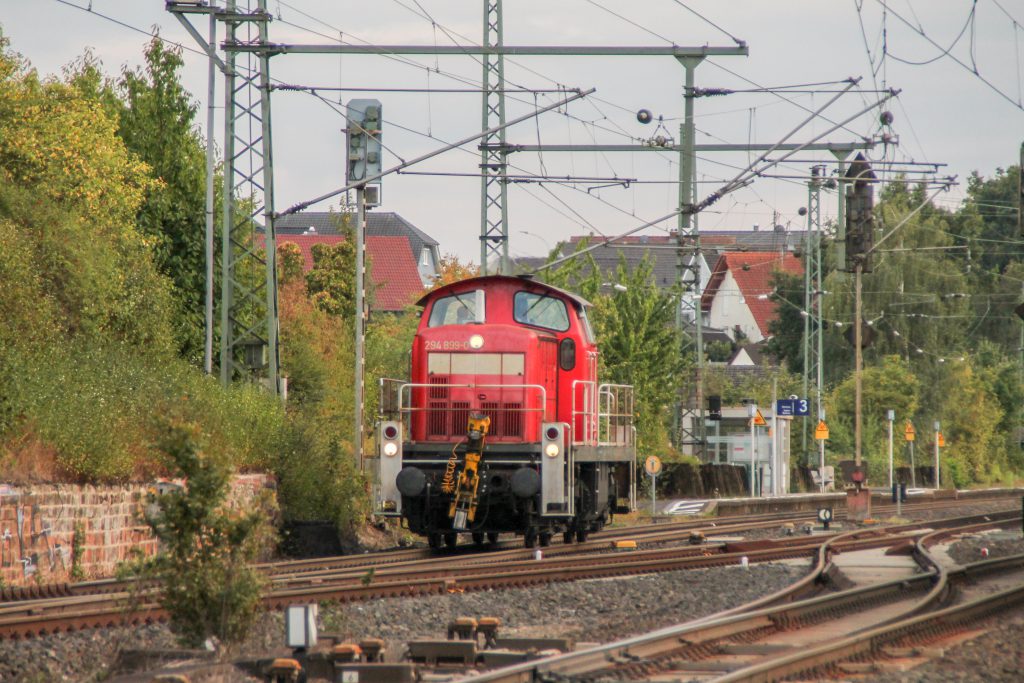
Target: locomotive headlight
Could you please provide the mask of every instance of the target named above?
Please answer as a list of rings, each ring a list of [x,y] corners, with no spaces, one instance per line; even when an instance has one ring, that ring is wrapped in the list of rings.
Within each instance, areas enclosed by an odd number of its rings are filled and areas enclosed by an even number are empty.
[[[478,334],[473,334],[469,340],[469,344],[472,349],[478,349],[482,348],[484,344],[484,340],[482,336]]]
[[[550,458],[554,458],[558,456],[560,450],[558,445],[554,443],[550,443],[546,446],[545,451],[546,455]]]
[[[392,457],[396,455],[398,451],[398,447],[396,443],[389,442],[384,444],[383,449],[384,454],[389,457]]]

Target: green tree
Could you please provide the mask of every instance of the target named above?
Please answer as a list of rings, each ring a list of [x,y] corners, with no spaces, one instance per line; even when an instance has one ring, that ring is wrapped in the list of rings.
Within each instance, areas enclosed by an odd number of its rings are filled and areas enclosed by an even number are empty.
[[[0,221],[7,221],[7,240],[21,240],[27,247],[17,251],[24,260],[19,267],[31,269],[33,276],[8,283],[28,301],[37,300],[39,311],[24,309],[16,316],[29,316],[46,329],[145,346],[155,353],[169,348],[171,308],[169,283],[155,269],[148,239],[135,227],[135,217],[152,183],[146,166],[127,150],[116,133],[116,120],[109,116],[105,105],[72,86],[56,80],[42,81],[0,43]]]
[[[870,482],[888,481],[887,425],[886,410],[894,410],[898,418],[905,419],[918,413],[920,383],[907,362],[894,354],[882,359],[880,364],[865,369],[863,373],[862,422],[862,456],[868,468]],[[829,416],[830,439],[826,448],[840,459],[854,459],[854,377],[850,376],[836,386],[826,398],[826,409]]]
[[[335,222],[345,239],[335,244],[314,244],[311,249],[313,266],[306,274],[306,288],[308,294],[318,308],[332,315],[350,319],[354,316],[355,304],[355,263],[356,251],[353,228],[347,213],[337,214]],[[372,296],[372,288],[365,278],[364,285],[367,295],[367,307]]]
[[[245,639],[260,611],[263,579],[253,564],[268,539],[265,514],[260,511],[230,512],[225,508],[231,467],[225,461],[202,451],[199,444],[199,431],[195,426],[175,425],[167,428],[160,443],[171,471],[185,480],[185,488],[157,496],[145,519],[160,544],[160,553],[147,563],[145,575],[156,577],[161,587],[160,602],[170,615],[172,628],[186,647],[200,647],[211,636],[227,647]]]
[[[180,48],[171,48],[157,36],[152,39],[145,52],[146,66],[135,70],[125,69],[118,84],[121,101],[118,132],[128,149],[148,164],[157,183],[150,184],[137,218],[139,228],[153,240],[153,251],[159,270],[173,280],[176,306],[178,310],[177,337],[182,355],[197,364],[201,361],[204,343],[205,255],[205,144],[195,123],[197,104],[181,84],[180,75],[183,64]]]
[[[937,379],[935,397],[930,405],[933,419],[940,419],[946,446],[941,452],[944,485],[948,486],[951,479],[955,486],[965,487],[977,483],[999,481],[1006,473],[1008,458],[1005,439],[999,438],[997,428],[1003,417],[1003,412],[984,375],[977,373],[970,362],[947,363]]]

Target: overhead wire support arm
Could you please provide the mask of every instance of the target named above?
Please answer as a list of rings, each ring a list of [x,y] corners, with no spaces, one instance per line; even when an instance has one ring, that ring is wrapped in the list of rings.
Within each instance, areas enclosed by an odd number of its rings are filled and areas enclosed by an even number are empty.
[[[214,46],[185,18],[184,14],[213,14],[218,19],[222,19],[223,11],[218,8],[210,6],[183,5],[168,2],[167,8],[191,36],[210,59],[214,61],[222,73],[229,74],[229,67],[218,55]]]
[[[410,160],[406,161],[370,176],[309,200],[296,204],[283,211],[275,214],[275,218],[286,216],[299,212],[313,205],[362,186],[376,181],[381,178],[479,139],[500,129],[512,126],[587,96],[595,92],[595,88],[576,92],[576,93],[559,101],[526,114],[507,122],[502,126],[496,126],[484,131],[474,134]]]
[[[506,147],[507,152],[652,152],[677,152],[682,149],[682,145],[624,144],[615,145],[587,144],[568,145],[564,144],[513,144]],[[798,145],[794,143],[788,144],[757,144],[703,143],[692,146],[696,153],[715,152],[780,151],[796,150]],[[862,142],[842,143],[819,143],[799,146],[801,151],[811,151],[848,152],[872,149],[878,144],[875,140],[866,139]]]
[[[763,156],[751,163],[735,177],[700,202],[682,207],[657,219],[650,221],[621,234],[556,260],[532,271],[534,274],[625,238],[643,229],[677,216],[682,213],[696,213],[707,208],[726,195],[752,183],[756,177],[769,168],[783,162],[791,155],[806,149],[816,141],[840,128],[894,96],[899,92],[891,90],[888,95],[874,102],[814,137],[808,142],[794,145],[792,151],[776,159],[769,161],[763,169],[755,169],[756,165],[764,160]],[[790,137],[833,102],[833,98],[787,135],[785,139]],[[778,151],[781,147],[781,143],[770,146],[770,151]]]
[[[667,47],[651,46],[532,46],[428,45],[366,45],[332,44],[304,45],[277,43],[250,44],[225,40],[222,47],[227,52],[264,52],[272,55],[291,54],[331,54],[468,56],[479,55],[526,56],[668,56],[680,58],[693,57],[708,57],[730,55],[748,55],[748,47],[722,47],[700,46],[693,47],[671,46]]]

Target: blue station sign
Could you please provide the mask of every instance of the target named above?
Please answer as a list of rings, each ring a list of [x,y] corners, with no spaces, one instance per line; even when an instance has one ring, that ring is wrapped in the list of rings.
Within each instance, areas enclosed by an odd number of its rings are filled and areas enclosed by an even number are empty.
[[[776,414],[779,416],[809,416],[809,399],[799,398],[797,399],[779,399],[776,403]]]

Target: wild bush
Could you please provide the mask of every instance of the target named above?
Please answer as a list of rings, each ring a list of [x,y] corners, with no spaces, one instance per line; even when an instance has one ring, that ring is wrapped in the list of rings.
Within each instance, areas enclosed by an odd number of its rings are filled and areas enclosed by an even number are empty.
[[[146,520],[159,542],[159,554],[145,563],[143,575],[158,579],[161,588],[160,603],[171,617],[171,627],[185,646],[197,647],[212,638],[226,648],[243,641],[261,612],[261,596],[264,580],[252,564],[270,539],[267,517],[262,510],[232,511],[225,507],[232,467],[224,457],[202,448],[201,432],[198,426],[178,423],[168,425],[161,436],[160,447],[172,472],[186,481],[184,488],[158,495],[146,515]]]

